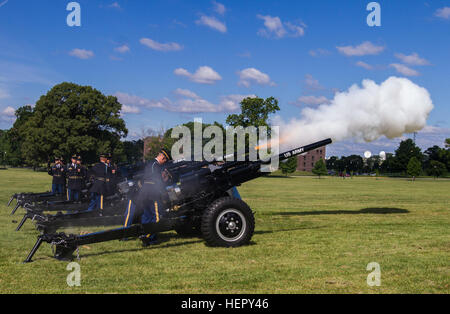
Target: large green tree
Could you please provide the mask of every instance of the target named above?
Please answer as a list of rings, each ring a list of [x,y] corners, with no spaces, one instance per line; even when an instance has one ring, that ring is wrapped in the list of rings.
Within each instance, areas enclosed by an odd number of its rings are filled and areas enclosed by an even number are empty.
[[[322,175],[327,175],[328,173],[326,166],[326,165],[323,159],[321,158],[320,160],[316,162],[312,171],[314,174],[319,176],[319,180]]]
[[[33,113],[33,107],[29,105],[21,107],[17,109],[15,113],[16,119],[11,129],[7,131],[6,138],[8,144],[6,158],[9,164],[13,166],[17,166],[25,164],[25,159],[22,153],[22,148],[25,138],[27,129],[26,124],[28,120],[32,117]]]
[[[228,125],[236,127],[239,126],[245,127],[252,126],[258,127],[263,126],[269,127],[269,116],[274,113],[280,110],[278,104],[278,100],[273,97],[270,97],[265,99],[257,97],[253,98],[249,97],[242,100],[240,104],[241,108],[241,114],[232,114],[227,117],[226,122]]]
[[[423,160],[423,155],[420,148],[416,145],[412,139],[408,139],[401,142],[398,148],[395,152],[395,161],[394,166],[396,171],[401,172],[407,172],[407,166],[411,158],[415,157],[421,164]]]
[[[270,119],[270,115],[275,113],[280,110],[278,104],[278,100],[273,97],[270,97],[265,99],[257,97],[249,97],[242,100],[240,104],[241,112],[240,114],[232,114],[227,117],[226,122],[229,126],[246,128],[252,126],[256,128],[256,136],[258,140],[260,139],[259,127],[267,127],[267,137],[269,140],[271,136]],[[245,137],[245,143],[238,142],[236,135],[234,139],[235,145],[235,151],[238,151],[238,146],[245,145],[245,150],[249,151],[253,149],[249,144],[250,135],[248,133]]]
[[[170,128],[162,134],[158,134],[153,136],[150,136],[145,139],[148,150],[146,153],[145,159],[149,160],[155,157],[161,148],[165,148],[171,151],[173,144],[181,139],[172,138],[172,134],[173,128]],[[191,144],[191,158],[193,158],[194,152],[194,144],[195,128],[199,126],[199,122],[191,122],[185,123],[181,125],[189,129],[191,138],[190,140]],[[221,123],[215,122],[213,124],[203,123],[201,125],[202,133],[202,137],[206,128],[210,126],[216,126],[222,131],[223,137],[223,149],[225,150],[226,146],[225,129]],[[202,148],[204,148],[206,143],[215,138],[202,138]],[[220,153],[222,156],[226,151]]]
[[[435,178],[442,176],[446,171],[446,165],[438,161],[434,160],[433,159],[430,163],[430,167],[427,169],[427,173],[432,176],[437,177]]]
[[[352,173],[358,172],[362,172],[363,166],[364,166],[364,162],[362,157],[358,155],[349,155],[351,156],[343,157],[341,158],[344,166],[345,171]]]
[[[297,168],[297,164],[298,158],[297,156],[292,156],[294,157],[290,157],[286,162],[280,162],[279,166],[283,174],[287,175],[295,172]]]
[[[416,177],[420,175],[422,171],[421,163],[420,162],[416,157],[412,157],[409,161],[407,165],[407,173],[413,178],[413,182],[414,181]]]
[[[82,154],[86,162],[94,162],[97,158],[99,152],[110,152],[114,154],[122,154],[122,143],[120,139],[126,136],[128,132],[120,113],[122,105],[118,101],[116,97],[104,95],[99,91],[89,86],[82,86],[66,82],[55,86],[45,95],[41,96],[34,108],[32,114],[24,124],[24,141],[22,145],[22,154],[29,164],[36,164],[48,161],[56,155],[67,158],[74,153]]]
[[[7,131],[5,130],[0,130],[0,166],[7,165],[7,152],[9,149],[9,143],[7,137]]]

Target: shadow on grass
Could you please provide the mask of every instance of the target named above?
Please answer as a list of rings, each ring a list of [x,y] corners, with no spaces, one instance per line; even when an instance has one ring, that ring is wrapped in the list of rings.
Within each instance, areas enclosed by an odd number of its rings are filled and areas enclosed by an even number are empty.
[[[354,211],[350,210],[340,210],[318,211],[292,212],[284,212],[278,213],[275,215],[290,216],[294,216],[321,215],[331,215],[342,214],[346,215],[359,214],[405,214],[410,212],[406,209],[394,208],[365,208],[358,210]]]
[[[198,243],[203,242],[202,239],[186,241],[180,243],[164,244],[164,242],[168,242],[172,237],[179,238],[178,236],[172,236],[161,234],[158,237],[158,244],[152,246],[126,249],[116,250],[109,250],[96,253],[86,254],[80,254],[81,258],[93,257],[94,256],[99,256],[107,254],[119,253],[130,252],[134,252],[146,250],[168,248],[181,246]],[[127,242],[141,241],[137,239],[133,239]],[[80,248],[82,249],[82,245]]]
[[[285,229],[266,230],[258,230],[253,233],[256,234],[267,234],[278,233],[294,231],[309,229],[318,229],[325,228],[321,226],[317,226],[315,227],[304,227]]]

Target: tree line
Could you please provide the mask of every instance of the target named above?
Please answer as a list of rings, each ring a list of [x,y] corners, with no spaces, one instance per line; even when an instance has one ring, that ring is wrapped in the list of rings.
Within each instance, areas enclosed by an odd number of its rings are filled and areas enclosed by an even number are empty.
[[[34,107],[28,105],[18,108],[15,113],[16,119],[11,129],[0,131],[1,164],[13,166],[29,166],[36,167],[53,161],[55,157],[61,157],[68,161],[71,155],[75,153],[82,155],[84,163],[92,163],[97,161],[100,153],[110,153],[114,155],[117,162],[135,160],[139,154],[139,148],[143,146],[143,142],[135,141],[125,142],[121,140],[129,134],[121,114],[121,105],[114,96],[106,96],[94,88],[65,82],[54,86],[47,94],[40,97]]]
[[[55,157],[61,157],[67,161],[75,153],[82,156],[84,163],[91,164],[97,161],[100,153],[111,153],[115,162],[133,164],[143,160],[144,139],[129,141],[123,139],[129,134],[121,114],[122,106],[114,96],[106,96],[90,86],[82,86],[72,83],[65,82],[55,86],[38,100],[34,106],[27,105],[17,109],[15,113],[16,119],[11,129],[7,130],[0,130],[0,165],[39,167],[53,161]],[[243,99],[241,103],[241,114],[230,114],[226,121],[227,125],[234,126],[269,126],[269,116],[279,110],[278,101],[272,97],[265,99],[255,97]],[[172,145],[176,140],[171,138],[172,128],[156,136],[148,137],[147,144],[149,151],[144,158],[151,159],[160,148],[171,149]],[[183,124],[190,129],[193,137],[195,122],[190,122]],[[217,122],[212,123],[225,131],[225,126]],[[202,124],[203,130],[211,124]],[[210,139],[204,139],[204,144]]]
[[[90,86],[83,86],[72,83],[65,82],[55,86],[38,100],[33,107],[28,105],[18,108],[15,113],[16,119],[10,130],[0,130],[0,165],[38,167],[51,161],[57,156],[68,160],[73,153],[82,155],[85,163],[91,164],[97,161],[100,153],[112,153],[116,163],[126,163],[133,164],[142,160],[144,144],[143,139],[132,141],[125,141],[128,131],[121,114],[122,106],[114,96],[106,96]],[[438,177],[450,171],[450,139],[446,139],[446,147],[433,146],[422,152],[411,139],[401,142],[394,154],[386,154],[386,159],[382,161],[378,155],[365,160],[359,155],[341,156],[343,157],[332,156],[323,163],[319,163],[314,172],[323,176],[327,170],[339,173],[371,173],[375,172],[417,176],[423,173]],[[280,110],[277,99],[270,97],[266,99],[256,97],[243,99],[240,104],[241,113],[228,115],[226,125],[235,127],[260,126],[268,127],[270,136],[269,117]],[[170,150],[176,139],[171,138],[172,128],[150,138],[146,141],[149,151],[144,158],[149,159],[162,147]],[[295,157],[280,165],[283,173],[295,172],[297,161]],[[211,125],[216,125],[224,131],[226,127],[216,121],[212,124],[202,124],[202,130]],[[191,131],[191,136],[194,135],[195,122],[184,123]],[[211,139],[204,139],[203,146]]]
[[[411,138],[400,142],[399,146],[394,153],[387,153],[384,161],[378,156],[373,156],[364,160],[361,156],[357,155],[343,156],[340,158],[336,156],[332,156],[326,160],[326,165],[327,169],[342,174],[380,173],[398,175],[403,176],[408,175],[414,177],[421,175],[427,175],[437,177],[442,176],[450,172],[450,138],[445,140],[445,147],[442,148],[436,145],[427,149],[423,152],[414,142]]]

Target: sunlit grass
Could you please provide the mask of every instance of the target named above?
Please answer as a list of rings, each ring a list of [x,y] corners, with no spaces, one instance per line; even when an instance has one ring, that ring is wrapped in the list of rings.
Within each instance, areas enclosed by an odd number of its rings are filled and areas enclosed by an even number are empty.
[[[173,232],[162,234],[162,244],[143,249],[138,241],[121,242],[115,241],[80,247],[81,287],[68,287],[66,283],[67,263],[53,260],[50,245],[43,244],[31,264],[21,264],[36,240],[37,232],[31,222],[27,222],[20,232],[13,231],[20,219],[20,209],[15,216],[9,216],[11,208],[5,207],[10,195],[20,191],[46,191],[52,179],[45,173],[9,169],[0,173],[0,292],[5,293],[209,293],[450,293],[450,180],[420,179],[414,182],[403,179],[355,178],[351,179],[298,177],[294,178],[263,178],[250,182],[239,188],[243,198],[256,213],[256,231],[250,246],[231,249],[206,247],[203,241],[197,238],[180,238]],[[366,267],[372,261],[381,265],[381,287],[369,287],[366,282],[367,274]],[[91,231],[95,229],[79,228],[70,232]]]

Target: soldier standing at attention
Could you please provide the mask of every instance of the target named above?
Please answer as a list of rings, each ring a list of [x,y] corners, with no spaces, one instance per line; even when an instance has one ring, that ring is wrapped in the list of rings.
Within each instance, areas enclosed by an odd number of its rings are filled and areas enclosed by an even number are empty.
[[[141,224],[158,223],[161,218],[163,208],[161,208],[162,202],[162,196],[164,192],[165,186],[169,178],[167,174],[163,170],[163,165],[172,159],[167,150],[161,149],[157,157],[147,165],[144,172],[144,176],[140,183],[140,190],[129,200],[125,216],[125,221],[124,226],[127,227],[134,223],[135,216],[141,215]],[[150,245],[157,243],[157,234],[149,234],[140,237],[144,247]]]
[[[100,162],[96,164],[90,169],[89,174],[90,178],[92,176],[94,181],[90,189],[91,197],[90,205],[89,206],[88,211],[99,210],[97,209],[103,210],[103,197],[106,193],[107,189],[107,183],[109,180],[108,171],[109,173],[109,168],[107,164],[107,158],[106,154],[100,154]]]
[[[81,186],[81,190],[83,190],[85,188],[87,179],[87,171],[86,167],[82,165],[82,158],[83,157],[79,156],[77,158],[77,165],[79,168],[80,169],[79,174],[80,175],[82,179]]]
[[[67,195],[69,201],[79,201],[81,189],[82,189],[82,185],[83,179],[81,171],[81,166],[77,165],[77,160],[78,156],[77,155],[73,155],[71,159],[71,163],[69,164],[67,169],[68,185]]]
[[[62,159],[56,156],[55,161],[55,165],[50,168],[49,167],[48,174],[53,177],[52,184],[52,193],[56,195],[63,195],[64,191],[65,179],[65,168],[62,163],[61,161]]]
[[[107,187],[106,195],[110,196],[114,194],[115,192],[115,185],[116,187],[118,173],[116,165],[112,163],[112,155],[109,153],[107,156],[107,160],[108,170],[109,168],[108,174],[109,182],[107,182],[106,189]]]

